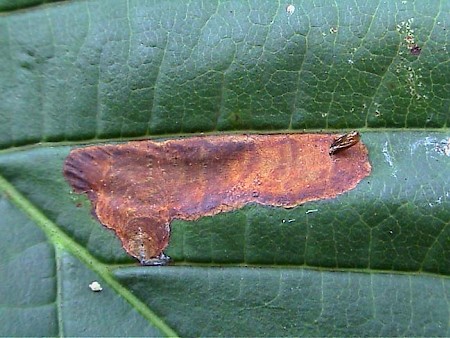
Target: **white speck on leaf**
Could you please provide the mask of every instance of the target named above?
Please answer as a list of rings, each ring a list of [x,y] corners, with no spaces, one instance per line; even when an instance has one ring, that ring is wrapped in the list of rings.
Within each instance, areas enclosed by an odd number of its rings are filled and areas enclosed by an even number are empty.
[[[90,285],[89,283],[89,288],[94,292],[99,292],[103,290],[103,289],[100,284],[100,283],[96,282],[98,281],[93,281]]]
[[[292,15],[295,11],[295,6],[291,4],[290,4],[286,7],[286,11],[288,15]]]

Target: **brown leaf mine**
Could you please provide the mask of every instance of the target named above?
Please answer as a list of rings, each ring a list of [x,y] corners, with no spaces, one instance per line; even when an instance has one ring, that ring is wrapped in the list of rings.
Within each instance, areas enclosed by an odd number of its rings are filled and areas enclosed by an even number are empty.
[[[261,204],[289,208],[313,200],[332,198],[355,187],[360,180],[369,175],[371,169],[366,148],[361,141],[333,156],[329,156],[330,145],[335,141],[337,135],[323,134],[282,134],[278,135],[238,135],[210,136],[168,140],[163,142],[139,141],[116,145],[91,146],[72,150],[64,164],[64,175],[76,191],[86,193],[93,204],[93,211],[101,223],[114,230],[128,253],[140,260],[142,264],[161,264],[168,258],[162,253],[169,241],[170,223],[173,219],[194,220],[202,217],[236,209],[253,202]]]

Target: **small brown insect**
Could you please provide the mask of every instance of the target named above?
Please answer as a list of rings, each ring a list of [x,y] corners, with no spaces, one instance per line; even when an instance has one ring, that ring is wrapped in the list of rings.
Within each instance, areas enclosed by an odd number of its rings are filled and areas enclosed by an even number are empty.
[[[360,140],[360,135],[358,131],[352,131],[352,132],[345,134],[341,135],[334,140],[331,145],[329,151],[329,155],[332,155],[337,153],[343,150],[351,147],[358,143]]]

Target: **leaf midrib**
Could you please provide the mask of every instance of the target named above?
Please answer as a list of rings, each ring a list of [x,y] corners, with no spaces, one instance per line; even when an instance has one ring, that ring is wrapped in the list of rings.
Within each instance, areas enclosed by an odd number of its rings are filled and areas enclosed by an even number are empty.
[[[51,221],[37,208],[20,193],[15,188],[11,183],[7,181],[4,177],[0,176],[0,191],[15,205],[39,226],[46,235],[49,241],[56,246],[57,255],[59,250],[64,250],[69,252],[85,264],[90,269],[99,275],[118,295],[122,297],[152,325],[158,329],[167,336],[174,337],[178,337],[177,333],[152,311],[146,305],[123,286],[113,277],[111,268],[107,265],[99,261],[94,257],[82,246],[72,239],[59,228],[56,224]],[[60,310],[58,310],[58,314],[59,330],[61,330]]]
[[[115,143],[122,143],[132,141],[154,140],[165,139],[189,137],[200,136],[207,136],[235,134],[286,134],[309,133],[328,133],[332,134],[337,133],[345,133],[356,129],[361,133],[393,133],[397,132],[412,133],[416,132],[447,133],[450,129],[450,127],[444,126],[440,128],[369,128],[363,127],[359,128],[323,129],[288,129],[266,130],[212,130],[203,132],[181,133],[155,134],[148,134],[139,136],[125,137],[93,138],[68,141],[69,140],[54,141],[45,141],[45,140],[18,145],[11,145],[0,149],[0,155],[39,148],[52,147],[77,146],[82,146],[94,144]]]

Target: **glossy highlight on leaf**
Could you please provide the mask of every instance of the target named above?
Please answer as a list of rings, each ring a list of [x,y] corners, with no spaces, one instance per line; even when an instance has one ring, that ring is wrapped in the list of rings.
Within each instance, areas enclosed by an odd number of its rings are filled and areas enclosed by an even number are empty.
[[[71,152],[64,164],[64,175],[77,192],[87,193],[93,204],[93,210],[101,223],[115,230],[127,252],[140,260],[142,264],[158,264],[166,259],[162,252],[169,243],[170,223],[173,219],[192,220],[239,208],[251,202],[267,205],[289,208],[309,201],[332,198],[355,187],[358,182],[369,174],[371,169],[366,147],[360,142],[330,159],[327,152],[337,136],[328,134],[279,134],[275,135],[237,135],[196,137],[159,142],[149,141],[130,142],[125,144],[97,146],[76,149]]]

